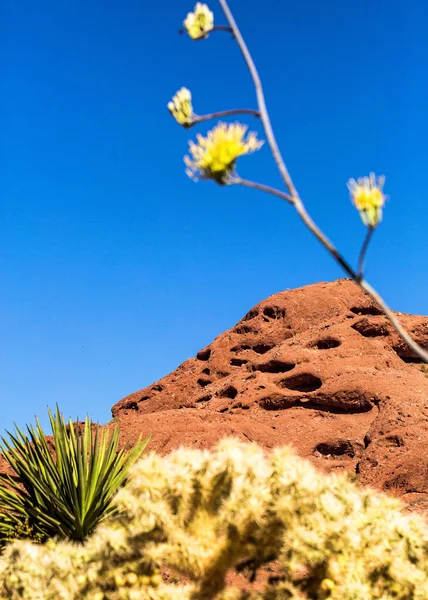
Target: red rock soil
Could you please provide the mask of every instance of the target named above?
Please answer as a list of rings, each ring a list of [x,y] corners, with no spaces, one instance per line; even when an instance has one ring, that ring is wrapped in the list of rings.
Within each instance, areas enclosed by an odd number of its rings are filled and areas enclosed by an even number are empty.
[[[182,445],[199,448],[210,448],[222,437],[234,435],[244,440],[254,441],[267,449],[290,443],[299,454],[324,471],[345,470],[354,472],[357,482],[402,497],[410,510],[428,513],[428,369],[415,358],[371,300],[350,280],[316,284],[275,294],[254,307],[233,327],[161,380],[126,397],[112,407],[113,421],[120,423],[122,440],[135,441],[139,435],[152,434],[150,448],[164,454]],[[419,344],[428,348],[428,317],[398,314],[400,320]]]

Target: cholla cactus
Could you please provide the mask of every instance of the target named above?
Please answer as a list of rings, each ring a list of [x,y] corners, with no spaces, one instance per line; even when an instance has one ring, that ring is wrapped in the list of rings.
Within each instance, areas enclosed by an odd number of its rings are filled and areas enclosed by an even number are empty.
[[[247,600],[426,600],[428,596],[428,526],[422,517],[403,515],[399,501],[367,490],[359,490],[345,475],[327,476],[319,473],[308,463],[296,457],[289,448],[276,449],[268,456],[254,444],[244,444],[236,440],[221,441],[215,452],[181,449],[164,458],[152,453],[133,467],[128,485],[120,491],[115,500],[121,516],[101,526],[83,546],[51,541],[46,547],[19,542],[7,547],[0,563],[0,597],[10,600],[179,600],[237,600],[243,598],[242,592],[225,583],[229,570],[245,565],[254,571],[269,561],[277,558],[280,568],[278,576],[268,581],[261,592],[248,591]],[[160,573],[163,566],[186,575],[188,583],[179,585],[163,582]]]

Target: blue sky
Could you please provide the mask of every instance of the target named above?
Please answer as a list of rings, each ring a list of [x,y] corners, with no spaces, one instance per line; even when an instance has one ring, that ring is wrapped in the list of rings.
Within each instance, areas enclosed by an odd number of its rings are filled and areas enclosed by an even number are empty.
[[[109,420],[111,406],[124,396],[161,378],[242,317],[251,306],[276,291],[340,277],[343,273],[310,236],[287,204],[252,190],[217,187],[213,182],[193,183],[184,174],[182,158],[195,131],[185,131],[175,124],[165,108],[169,99],[182,84],[192,89],[196,113],[239,107],[256,107],[252,85],[237,47],[227,34],[217,32],[198,44],[176,33],[193,1],[83,0],[4,1],[0,10],[1,82],[0,107],[0,365],[0,431],[32,421],[36,413],[46,425],[46,407],[58,404],[67,417],[90,415],[99,423]],[[298,0],[230,0],[230,5],[259,66],[275,131],[290,171],[311,214],[351,262],[355,262],[365,231],[347,195],[346,180],[373,172],[387,175],[385,190],[390,197],[381,228],[376,232],[368,258],[366,275],[396,310],[428,314],[426,169],[428,157],[428,45],[426,38],[428,2],[388,0]],[[281,184],[266,146],[256,155],[240,159],[240,176],[277,186]],[[218,24],[225,23],[217,1],[210,2]],[[259,123],[247,120],[256,131]]]

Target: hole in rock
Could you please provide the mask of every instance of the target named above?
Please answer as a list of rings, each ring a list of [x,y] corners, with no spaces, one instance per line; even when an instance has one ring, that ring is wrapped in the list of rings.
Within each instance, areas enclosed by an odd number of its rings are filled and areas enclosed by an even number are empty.
[[[153,391],[157,391],[159,392],[163,390],[164,389],[162,385],[158,384],[154,386],[150,389]]]
[[[346,456],[352,458],[355,456],[355,452],[353,448],[351,443],[347,440],[335,440],[337,441],[319,443],[314,449],[314,453],[318,453],[325,457],[332,456]]]
[[[270,373],[282,373],[290,371],[297,365],[294,363],[277,360],[273,359],[263,364],[253,366],[253,369],[258,371]]]
[[[210,375],[211,372],[209,368],[206,368],[202,370],[202,373],[208,375]]]
[[[216,375],[220,378],[224,378],[229,376],[230,374],[229,372],[218,370],[217,372],[216,370]]]
[[[320,378],[316,376],[309,373],[302,373],[288,378],[281,381],[279,384],[288,389],[306,393],[312,392],[319,389],[322,385],[322,382]]]
[[[239,366],[239,367],[249,362],[249,361],[245,359],[233,358],[232,358],[230,362],[230,365],[235,366]]]
[[[331,337],[325,337],[320,339],[312,344],[309,345],[309,347],[314,348],[321,350],[326,350],[338,347],[341,345],[341,341],[335,338]]]
[[[149,395],[145,395],[141,397],[138,401],[138,403],[145,401],[150,399],[150,396]]]
[[[408,364],[426,365],[425,361],[424,361],[418,356],[410,354],[412,351],[404,345],[402,346],[393,346],[393,349],[400,359],[404,362]],[[426,351],[428,351],[428,347],[420,346]]]
[[[389,336],[389,331],[387,325],[379,323],[371,323],[368,319],[364,319],[350,326],[364,337],[372,338],[373,337],[384,337]]]
[[[251,348],[251,346],[247,344],[241,344],[243,345],[238,345],[231,348],[230,351],[235,353],[246,350],[250,350]]]
[[[348,407],[343,407],[328,405],[324,405],[320,403],[312,401],[304,401],[294,396],[289,396],[278,393],[274,393],[255,402],[259,404],[264,410],[275,411],[283,410],[292,408],[299,409],[311,410],[319,414],[327,413],[328,415],[335,414],[341,415],[346,414],[357,414],[370,411],[373,408],[369,402],[351,405]]]
[[[201,378],[197,380],[198,385],[202,386],[200,387],[205,387],[211,384],[212,382],[212,381],[208,379]]]
[[[257,334],[258,332],[257,330],[252,327],[248,325],[242,325],[235,327],[233,330],[234,333],[239,334]]]
[[[386,491],[393,490],[401,490],[399,491],[405,490],[406,493],[413,492],[415,491],[409,482],[408,477],[406,473],[399,473],[397,476],[391,479],[384,482],[382,489]]]
[[[219,397],[233,399],[237,396],[238,392],[238,391],[235,387],[230,385],[225,388],[218,393]]]
[[[259,354],[264,354],[270,350],[274,347],[274,344],[258,344],[252,347],[253,351]]]
[[[208,349],[204,349],[198,352],[196,356],[197,359],[203,361],[208,361],[211,355],[211,350],[209,347]]]
[[[286,310],[276,306],[271,306],[269,307],[264,308],[263,313],[265,316],[271,319],[285,318],[286,314]]]
[[[378,439],[377,442],[379,446],[394,447],[401,447],[405,446],[405,442],[403,437],[401,435],[395,434],[391,434],[384,437]]]
[[[402,361],[408,364],[425,364],[425,360],[424,362],[420,357],[414,357],[402,355],[394,348],[394,349],[399,357]]]
[[[291,407],[295,405],[295,400],[281,394],[275,393],[258,400],[259,406],[263,409],[269,411],[283,410]]]
[[[383,313],[380,308],[374,305],[370,305],[372,306],[362,307],[364,306],[358,307],[351,307],[350,310],[353,313],[357,315],[365,315],[378,316],[383,315]]]
[[[212,399],[212,395],[208,394],[208,395],[203,396],[197,399],[196,402],[198,403],[202,402],[206,402]]]
[[[242,321],[248,321],[253,319],[258,316],[259,312],[257,309],[252,309],[243,317]]]

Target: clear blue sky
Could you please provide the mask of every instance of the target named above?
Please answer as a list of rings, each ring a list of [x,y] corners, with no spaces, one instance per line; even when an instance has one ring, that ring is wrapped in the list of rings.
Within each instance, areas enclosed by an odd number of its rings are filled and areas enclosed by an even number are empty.
[[[289,205],[249,189],[222,189],[211,182],[195,184],[184,175],[182,157],[194,132],[182,130],[167,113],[166,103],[182,84],[192,89],[196,113],[236,107],[255,107],[254,91],[238,50],[227,34],[219,33],[198,44],[176,33],[194,1],[104,0],[3,0],[0,12],[1,93],[0,98],[0,372],[0,431],[32,421],[36,413],[46,425],[46,407],[58,403],[68,418],[89,414],[100,423],[109,420],[111,406],[122,397],[161,378],[242,317],[251,306],[276,291],[343,276],[340,270],[304,229]],[[229,0],[257,63],[265,86],[274,127],[289,168],[311,214],[350,260],[355,262],[365,231],[347,195],[346,180],[373,171],[387,176],[385,191],[390,195],[383,224],[376,233],[368,259],[367,276],[396,310],[428,314],[427,252],[428,73],[427,0],[354,0]],[[260,152],[239,162],[239,174],[273,185],[281,185],[266,146]],[[217,23],[224,23],[218,2],[211,0]]]

